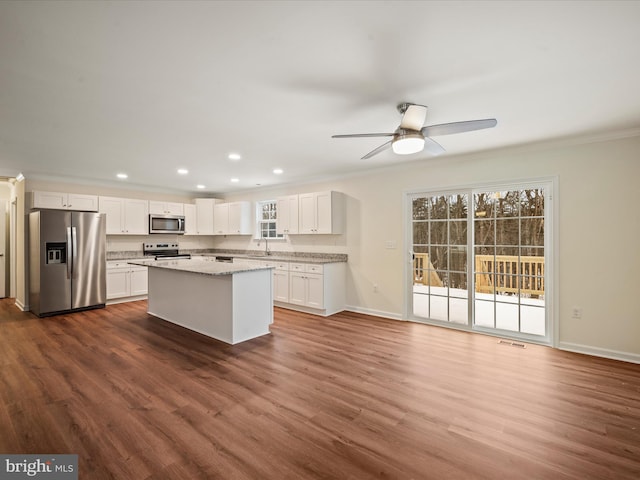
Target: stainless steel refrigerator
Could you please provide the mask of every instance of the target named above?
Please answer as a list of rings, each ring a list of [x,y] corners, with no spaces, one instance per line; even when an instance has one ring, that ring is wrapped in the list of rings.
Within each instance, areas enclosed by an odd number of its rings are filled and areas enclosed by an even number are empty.
[[[29,213],[29,289],[30,295],[29,300],[31,311],[40,317],[63,312],[93,308],[104,307],[106,299],[106,215],[97,213],[54,210],[41,210]]]

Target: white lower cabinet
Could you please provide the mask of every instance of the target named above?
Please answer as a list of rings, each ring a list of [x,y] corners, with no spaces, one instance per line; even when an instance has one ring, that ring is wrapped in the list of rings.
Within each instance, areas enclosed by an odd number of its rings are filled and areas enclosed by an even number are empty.
[[[274,301],[277,306],[303,311],[319,315],[328,316],[344,310],[346,302],[346,263],[310,264],[289,262],[288,282],[283,278],[274,280]],[[288,294],[284,293],[279,296],[275,294],[280,283],[282,289],[288,288]],[[278,274],[277,268],[273,277]]]
[[[289,263],[285,262],[276,263],[273,275],[274,297],[274,301],[289,303],[289,284],[290,280],[289,275]]]
[[[236,265],[265,265],[273,268],[273,301],[275,306],[326,316],[343,311],[346,304],[346,278],[347,266],[345,262],[319,264],[313,263],[286,262],[275,260],[267,260],[252,258],[235,257],[232,262]]]
[[[289,303],[303,306],[311,308],[324,309],[324,278],[322,265],[302,264],[292,264],[290,267],[290,286]]]
[[[244,265],[257,266],[264,265],[273,267],[273,288],[274,304],[279,307],[302,311],[323,316],[333,315],[345,309],[346,301],[346,262],[319,264],[314,264],[250,258],[235,257],[233,261],[234,265]]]
[[[125,261],[111,261],[107,263],[107,303],[117,303],[142,299],[148,294],[148,267],[132,265],[130,265]]]

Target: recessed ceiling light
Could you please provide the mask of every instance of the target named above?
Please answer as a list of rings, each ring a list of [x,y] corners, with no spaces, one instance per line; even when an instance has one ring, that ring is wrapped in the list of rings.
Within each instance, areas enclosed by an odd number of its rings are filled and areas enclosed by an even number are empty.
[[[231,178],[230,181],[234,183],[235,183],[239,182],[239,178]]]
[[[183,175],[184,175],[188,174],[188,170],[183,168],[181,168],[177,170],[177,173]]]
[[[202,189],[206,188],[205,185],[199,184],[195,187],[198,189]]]
[[[127,179],[128,177],[128,175],[124,173],[118,173],[117,176],[118,178],[123,179]]]
[[[239,160],[241,159],[241,155],[237,153],[230,153],[228,156],[229,159],[232,160]]]
[[[275,168],[273,171],[273,173],[278,175],[283,173],[283,169],[279,168]]]

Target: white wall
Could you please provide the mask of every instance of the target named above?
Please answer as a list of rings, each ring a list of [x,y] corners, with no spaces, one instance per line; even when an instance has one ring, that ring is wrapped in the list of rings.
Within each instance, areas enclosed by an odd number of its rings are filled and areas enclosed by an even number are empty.
[[[635,300],[640,260],[637,244],[640,237],[640,216],[637,211],[638,181],[640,177],[640,136],[564,146],[539,146],[490,152],[466,156],[433,158],[350,177],[310,184],[251,191],[227,196],[224,200],[264,200],[287,194],[331,190],[343,192],[346,198],[346,229],[344,235],[295,236],[284,242],[271,242],[271,250],[343,253],[349,254],[347,303],[354,309],[401,318],[404,310],[403,276],[404,272],[403,200],[405,191],[435,189],[556,176],[559,182],[559,246],[555,261],[559,281],[555,292],[558,305],[558,345],[564,348],[640,362],[640,303]],[[255,249],[257,243],[249,237],[202,237],[193,241],[220,248]],[[583,308],[583,319],[570,318],[573,305]],[[388,239],[397,242],[397,249],[385,249]],[[122,247],[138,238],[116,240]],[[133,197],[132,193],[118,192],[118,196]],[[46,189],[35,183],[28,188]],[[378,292],[374,293],[372,283],[378,284]]]
[[[559,307],[557,344],[563,348],[636,361],[640,361],[640,303],[636,301],[640,260],[640,215],[638,211],[638,180],[640,176],[640,137],[634,137],[576,145],[520,148],[466,156],[433,158],[363,175],[310,185],[251,192],[227,197],[231,200],[250,199],[254,201],[272,198],[282,194],[310,192],[331,189],[343,192],[347,199],[347,226],[345,236],[302,236],[272,248],[293,251],[325,251],[349,254],[348,304],[354,308],[400,318],[404,308],[403,275],[403,200],[405,191],[434,189],[556,176],[559,182],[559,250],[556,254],[556,268],[560,274],[555,297]],[[216,246],[234,248],[249,244],[248,239],[216,239]],[[582,319],[571,319],[572,306],[582,307]],[[384,248],[387,240],[397,241],[398,248],[391,250]],[[378,293],[373,293],[373,283],[378,284]]]

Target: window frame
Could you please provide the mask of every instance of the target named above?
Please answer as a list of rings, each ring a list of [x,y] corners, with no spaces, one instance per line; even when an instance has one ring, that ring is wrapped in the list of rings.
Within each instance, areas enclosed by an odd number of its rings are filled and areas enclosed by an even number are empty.
[[[558,294],[557,289],[558,281],[559,223],[559,189],[557,176],[510,180],[472,184],[404,190],[403,195],[403,219],[404,241],[407,255],[404,260],[404,275],[403,282],[405,295],[403,317],[409,320],[473,332],[495,335],[510,338],[509,331],[485,330],[472,324],[465,325],[426,319],[413,315],[413,276],[414,272],[412,255],[413,241],[412,200],[415,195],[434,195],[453,194],[466,190],[472,195],[479,191],[495,191],[534,187],[538,185],[545,190],[545,220],[544,243],[545,271],[546,335],[542,337],[537,335],[519,334],[516,339],[557,347],[560,329],[557,320],[559,316]],[[468,246],[470,255],[475,256],[473,232],[472,228]],[[468,276],[471,280],[471,269],[473,261],[469,261]],[[470,321],[475,318],[475,311],[471,311]],[[474,206],[469,206],[470,213]]]
[[[272,241],[284,240],[284,234],[277,234],[277,200],[273,199],[268,200],[260,200],[256,202],[255,225],[256,225],[254,239],[258,241],[265,239]],[[272,205],[273,218],[266,219],[263,217],[264,211],[264,206],[270,204]],[[272,232],[274,236],[263,237],[263,225],[273,223],[273,229],[267,226],[267,231]]]

